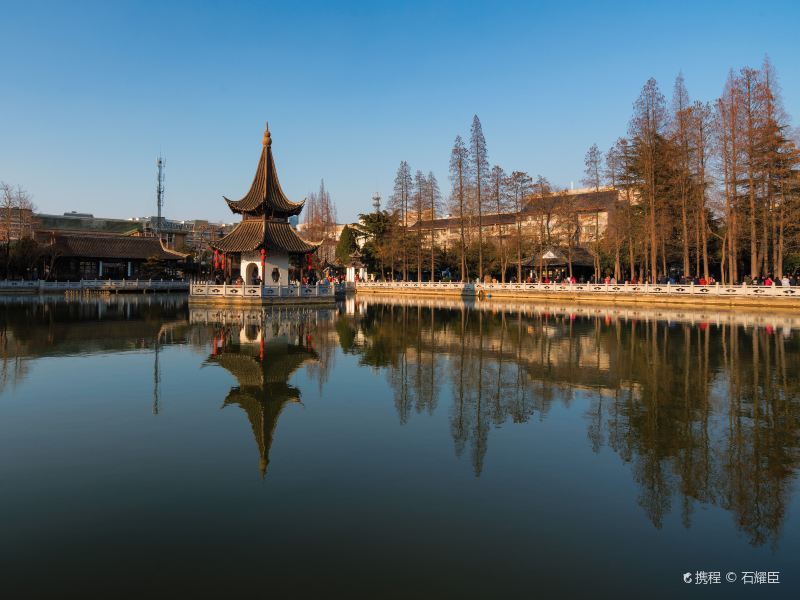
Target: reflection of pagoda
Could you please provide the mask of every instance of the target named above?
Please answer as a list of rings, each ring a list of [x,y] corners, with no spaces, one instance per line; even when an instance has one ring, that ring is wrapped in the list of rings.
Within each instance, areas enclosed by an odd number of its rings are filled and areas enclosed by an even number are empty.
[[[244,410],[250,422],[260,455],[260,470],[263,478],[266,472],[269,461],[269,453],[278,418],[284,407],[291,402],[300,402],[300,390],[288,384],[288,379],[305,361],[316,359],[316,354],[312,349],[290,344],[284,338],[271,341],[265,345],[260,345],[260,351],[252,352],[250,345],[242,346],[226,346],[212,354],[208,360],[221,366],[233,374],[239,385],[232,388],[222,406],[237,405]]]

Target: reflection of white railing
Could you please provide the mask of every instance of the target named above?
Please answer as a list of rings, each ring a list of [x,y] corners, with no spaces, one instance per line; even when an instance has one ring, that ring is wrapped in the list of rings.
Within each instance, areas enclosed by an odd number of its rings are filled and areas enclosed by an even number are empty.
[[[497,292],[523,295],[527,292],[548,294],[571,293],[584,293],[605,295],[624,294],[690,295],[705,296],[793,297],[800,298],[800,287],[779,286],[729,285],[716,284],[712,285],[644,284],[577,284],[523,283],[489,284],[410,282],[359,282],[356,288],[367,291],[372,289],[406,291],[421,290],[461,290],[466,294],[483,292],[488,295]]]
[[[199,282],[195,282],[190,285],[190,296],[195,297],[253,298],[288,298],[292,297],[307,298],[334,297],[338,293],[344,293],[344,287],[339,284],[317,283],[313,285],[296,284],[282,285],[233,285]]]
[[[138,280],[91,280],[69,281],[48,281],[40,280],[26,281],[0,280],[0,291],[13,290],[62,291],[69,290],[95,290],[128,291],[161,290],[166,291],[188,291],[189,284],[185,281],[157,280]]]
[[[362,314],[371,306],[391,305],[400,307],[457,310],[503,311],[528,316],[538,315],[548,317],[559,315],[568,317],[607,318],[643,321],[667,321],[684,322],[692,324],[732,324],[736,325],[781,328],[785,331],[800,330],[800,314],[796,311],[767,311],[743,307],[736,310],[719,310],[717,306],[683,305],[679,308],[651,307],[645,303],[633,307],[629,305],[577,303],[564,296],[534,300],[503,297],[494,302],[470,302],[454,297],[428,295],[423,297],[399,294],[395,296],[373,296],[365,295],[358,299],[358,304],[354,312]]]

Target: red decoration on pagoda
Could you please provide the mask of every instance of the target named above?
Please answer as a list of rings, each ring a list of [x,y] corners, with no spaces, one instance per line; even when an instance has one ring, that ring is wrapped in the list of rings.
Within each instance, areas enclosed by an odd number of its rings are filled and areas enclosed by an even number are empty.
[[[306,254],[307,260],[307,267],[310,271],[313,267],[313,256],[311,253],[307,253],[309,254]]]
[[[214,268],[215,270],[219,268],[219,254],[218,250],[214,250]]]
[[[261,248],[261,259],[262,273],[264,272],[266,259],[266,252],[265,248]]]
[[[221,267],[224,271],[225,267],[225,253],[222,253],[221,256]]]

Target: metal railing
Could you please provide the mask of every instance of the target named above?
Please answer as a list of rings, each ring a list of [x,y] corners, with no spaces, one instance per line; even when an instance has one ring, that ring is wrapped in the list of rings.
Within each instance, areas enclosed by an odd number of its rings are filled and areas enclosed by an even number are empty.
[[[501,283],[483,284],[435,282],[358,282],[357,289],[365,290],[392,290],[403,291],[424,290],[459,291],[465,295],[482,293],[489,294],[494,292],[505,293],[512,292],[523,296],[526,292],[540,294],[581,293],[604,295],[620,295],[624,294],[641,295],[690,295],[723,297],[732,296],[800,298],[800,286],[790,286],[722,285],[718,283],[712,285],[676,284],[600,284],[564,283],[560,284],[550,283]]]

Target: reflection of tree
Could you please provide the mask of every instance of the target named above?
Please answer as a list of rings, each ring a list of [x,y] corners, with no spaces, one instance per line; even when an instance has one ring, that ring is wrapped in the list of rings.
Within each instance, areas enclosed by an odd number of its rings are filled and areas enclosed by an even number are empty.
[[[731,512],[754,545],[777,539],[798,461],[800,418],[800,352],[797,336],[779,336],[764,328],[668,322],[653,318],[586,317],[550,309],[494,313],[463,306],[452,311],[395,304],[372,304],[353,324],[364,335],[359,350],[363,363],[386,368],[402,423],[410,419],[412,407],[428,406],[426,398],[442,385],[445,372],[451,388],[450,427],[457,456],[469,448],[475,475],[481,475],[491,427],[546,416],[553,402],[584,405],[588,440],[594,452],[607,445],[627,463],[639,488],[639,502],[655,526],[660,527],[673,507],[679,508],[683,524],[690,527],[696,503],[717,505]]]

